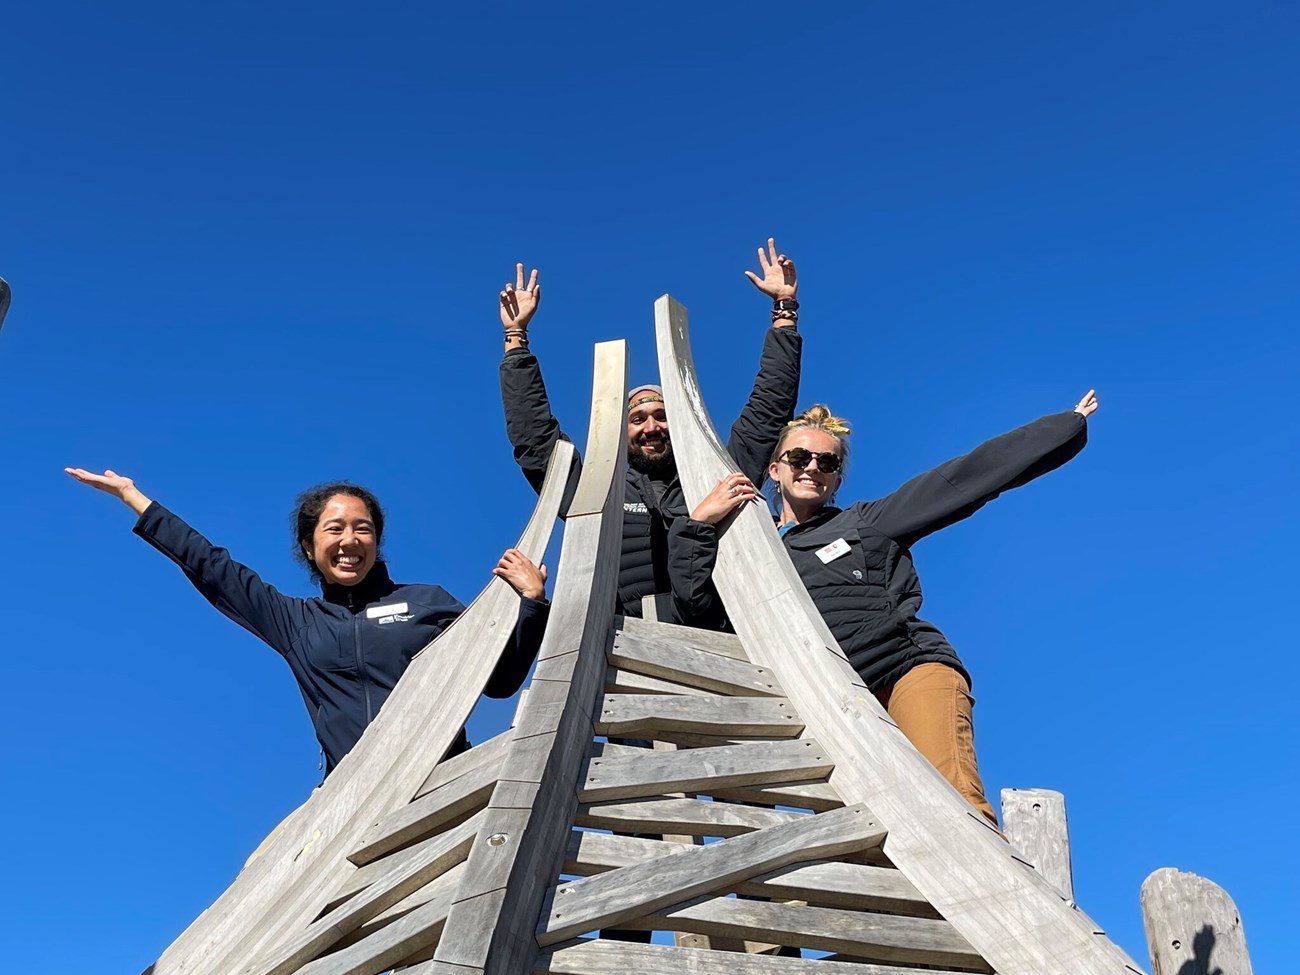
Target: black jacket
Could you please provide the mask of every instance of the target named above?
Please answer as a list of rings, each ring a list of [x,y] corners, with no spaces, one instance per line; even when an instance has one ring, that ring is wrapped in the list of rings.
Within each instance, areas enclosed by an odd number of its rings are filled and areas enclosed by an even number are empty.
[[[1085,418],[1072,411],[1048,416],[983,444],[973,451],[914,478],[887,497],[841,509],[828,505],[783,534],[784,545],[821,615],[867,686],[873,691],[896,682],[913,667],[926,662],[943,662],[969,676],[952,647],[937,627],[919,617],[923,593],[909,552],[913,542],[967,517],[998,496],[1064,464],[1085,447],[1087,432]],[[714,526],[680,518],[672,525],[670,569],[674,599],[704,619],[718,614],[716,592],[706,583],[716,563],[717,532]],[[842,555],[823,551],[841,538],[848,546]]]
[[[677,477],[657,485],[646,475],[628,468],[625,483],[623,537],[617,596],[618,611],[627,616],[642,617],[642,597],[654,594],[660,620],[695,623],[674,610],[668,571],[668,529],[674,519],[690,514]],[[727,449],[740,468],[757,486],[765,479],[769,458],[783,426],[791,420],[798,395],[802,338],[793,326],[767,330],[757,378],[747,403],[732,427]],[[501,362],[500,375],[507,430],[516,461],[535,490],[540,490],[553,445],[559,439],[569,439],[552,413],[537,359],[527,350],[508,351]]]
[[[214,607],[268,644],[285,658],[297,681],[326,760],[326,774],[333,770],[374,718],[413,657],[465,610],[463,606],[439,586],[392,583],[384,563],[378,561],[360,584],[352,587],[325,584],[322,598],[303,599],[284,595],[155,501],[138,518],[134,531],[181,567],[194,586]],[[549,604],[524,598],[513,638],[484,691],[489,697],[510,697],[522,683],[540,646],[549,609]],[[463,728],[450,754],[469,747]]]

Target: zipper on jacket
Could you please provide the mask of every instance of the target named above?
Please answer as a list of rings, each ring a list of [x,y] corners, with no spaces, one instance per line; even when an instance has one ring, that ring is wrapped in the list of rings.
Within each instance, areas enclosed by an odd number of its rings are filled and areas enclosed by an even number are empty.
[[[365,726],[367,729],[373,718],[372,702],[369,685],[361,654],[360,618],[354,605],[354,594],[349,590],[348,597],[349,610],[353,612],[354,659],[363,692],[365,704]]]

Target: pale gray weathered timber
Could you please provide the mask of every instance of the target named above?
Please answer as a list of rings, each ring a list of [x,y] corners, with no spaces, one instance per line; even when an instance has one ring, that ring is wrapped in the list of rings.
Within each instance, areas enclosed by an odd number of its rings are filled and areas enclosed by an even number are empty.
[[[520,597],[503,579],[494,579],[458,620],[416,657],[360,741],[257,859],[248,864],[222,896],[180,935],[151,968],[154,975],[228,975],[242,970],[315,919],[342,878],[354,868],[346,859],[369,827],[393,809],[408,803],[458,734],[512,634]],[[555,449],[537,505],[517,547],[534,561],[541,559],[556,519],[573,459],[573,446],[561,442]]]
[[[745,650],[739,638],[734,634],[701,629],[676,624],[615,616],[615,645],[628,645],[636,641],[643,641],[651,645],[670,645],[674,647],[701,650],[742,660],[747,659]]]
[[[349,898],[377,881],[396,865],[407,863],[432,855],[437,858],[448,858],[449,865],[466,859],[469,847],[480,827],[481,816],[475,816],[451,829],[350,872],[344,876],[338,888],[329,899],[327,910],[332,910]]]
[[[706,690],[631,671],[621,668],[611,666],[606,669],[605,693],[627,693],[632,694],[651,693],[675,695],[680,694],[704,696],[716,693],[712,690]]]
[[[750,940],[766,940],[788,945],[847,953],[872,962],[907,963],[968,968],[980,971],[992,971],[976,950],[946,920],[860,912],[722,897],[705,897],[640,918],[623,922],[623,927],[655,930],[665,928]]]
[[[751,662],[774,669],[788,698],[836,766],[829,781],[846,802],[868,802],[890,830],[884,850],[906,876],[1003,975],[1118,975],[1136,964],[1060,897],[1051,885],[1013,858],[1009,847],[996,833],[974,818],[964,800],[907,741],[853,671],[805,590],[765,509],[746,505],[722,531],[714,581]],[[697,504],[734,466],[709,422],[694,373],[685,309],[665,294],[655,304],[660,370],[680,480],[689,505]]]
[[[779,684],[770,669],[756,666],[733,655],[685,646],[675,642],[671,634],[650,634],[640,633],[630,636],[626,632],[617,634],[609,656],[611,662],[626,669],[726,694],[783,697]]]
[[[819,812],[842,807],[845,803],[834,788],[826,782],[786,783],[758,784],[750,786],[712,787],[695,791],[706,793],[716,798],[756,804],[779,805]]]
[[[1162,868],[1149,875],[1141,887],[1141,902],[1154,975],[1251,975],[1253,969],[1248,953],[1240,914],[1233,900],[1221,887],[1200,876],[1170,868]]]
[[[661,861],[634,865],[559,885],[554,890],[549,909],[538,925],[538,943],[546,946],[597,928],[612,926],[636,916],[710,892],[790,864],[847,853],[879,844],[886,834],[865,806],[859,805],[779,825],[702,846],[661,845],[683,851]]]
[[[296,975],[379,975],[413,954],[438,942],[447,917],[449,896],[435,898],[362,940],[317,959],[298,969]]]
[[[484,807],[497,781],[497,770],[489,766],[481,766],[456,778],[439,788],[388,814],[368,830],[349,857],[354,864],[361,866],[413,842],[457,823]]]
[[[600,940],[590,940],[556,947],[540,954],[534,969],[535,975],[711,975],[853,975],[918,975],[917,969],[868,964],[856,965],[847,970],[827,961],[763,955],[751,955]],[[961,975],[955,972],[929,969],[923,975]],[[454,975],[454,973],[429,973],[429,975]]]
[[[568,513],[551,611],[531,690],[501,767],[501,779],[485,811],[480,841],[471,850],[465,879],[451,909],[433,961],[480,969],[489,975],[515,975],[529,970],[538,949],[533,933],[545,894],[559,871],[577,803],[575,786],[593,735],[590,716],[601,689],[607,665],[605,655],[610,644],[622,527],[623,465],[626,455],[625,345],[621,342],[597,345],[591,418],[585,463]]]
[[[684,695],[680,696],[608,694],[604,696],[593,716],[594,731],[599,735],[655,737],[659,731],[672,731],[703,735],[778,738],[797,737],[804,728],[790,703],[781,698],[733,697],[714,695],[705,697]]]
[[[1067,899],[1073,899],[1072,875],[1067,818],[1064,797],[1060,792],[1042,789],[1002,789],[1001,794],[1001,809],[1004,834],[1014,847]]]
[[[826,776],[833,767],[819,743],[808,739],[764,744],[749,744],[666,752],[618,753],[609,745],[596,745],[579,790],[579,797],[582,802],[650,796],[673,792],[700,792],[732,786],[819,779]]]
[[[733,885],[735,892],[766,898],[803,901],[816,905],[867,911],[884,911],[921,917],[938,917],[937,912],[895,868],[844,862],[814,862],[781,868]],[[565,873],[587,876],[680,854],[687,847],[630,836],[614,836],[604,833],[573,831],[563,869]]]
[[[415,794],[415,798],[419,798],[443,786],[461,776],[486,766],[495,766],[499,764],[509,743],[512,739],[512,734],[507,730],[486,741],[474,746],[468,751],[438,763]]]
[[[648,799],[583,804],[578,810],[574,825],[582,827],[634,833],[667,833],[697,836],[729,837],[802,818],[808,814],[689,798],[654,798]]]

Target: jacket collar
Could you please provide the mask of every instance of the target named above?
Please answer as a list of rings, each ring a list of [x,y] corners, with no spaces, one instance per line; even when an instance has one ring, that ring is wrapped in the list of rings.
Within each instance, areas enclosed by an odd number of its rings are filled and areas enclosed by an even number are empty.
[[[355,611],[392,593],[397,587],[391,580],[385,562],[377,561],[361,582],[353,586],[345,586],[335,583],[322,583],[323,598],[326,602]]]
[[[842,509],[830,504],[825,504],[810,517],[799,523],[787,531],[787,535],[793,532],[799,532],[813,529],[823,524],[842,512]],[[779,520],[776,521],[779,527]]]

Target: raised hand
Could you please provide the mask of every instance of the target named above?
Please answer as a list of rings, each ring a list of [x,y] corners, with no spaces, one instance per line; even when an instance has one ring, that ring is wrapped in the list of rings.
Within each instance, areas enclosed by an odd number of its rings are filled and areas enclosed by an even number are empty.
[[[758,491],[748,477],[740,473],[731,473],[721,479],[693,510],[690,516],[692,520],[712,524],[716,524],[747,502],[758,499]]]
[[[516,267],[516,280],[514,284],[507,282],[499,295],[501,320],[504,330],[526,330],[530,321],[540,302],[540,288],[537,268],[532,271],[526,287],[524,281],[524,265],[520,262]]]
[[[1099,403],[1095,394],[1095,390],[1089,390],[1074,408],[1073,411],[1086,418],[1098,409]]]
[[[757,288],[774,300],[795,299],[798,286],[795,265],[786,255],[777,253],[774,238],[768,238],[766,252],[763,247],[758,248],[758,260],[762,274],[761,278],[753,272],[748,270],[743,272]]]
[[[65,468],[65,472],[75,480],[116,497],[131,508],[138,514],[142,514],[151,501],[136,488],[132,479],[118,474],[111,470],[106,470],[101,476],[80,468]]]
[[[537,566],[516,548],[510,548],[504,553],[492,573],[504,579],[523,597],[538,600],[545,598],[545,583],[547,576],[546,565]]]

